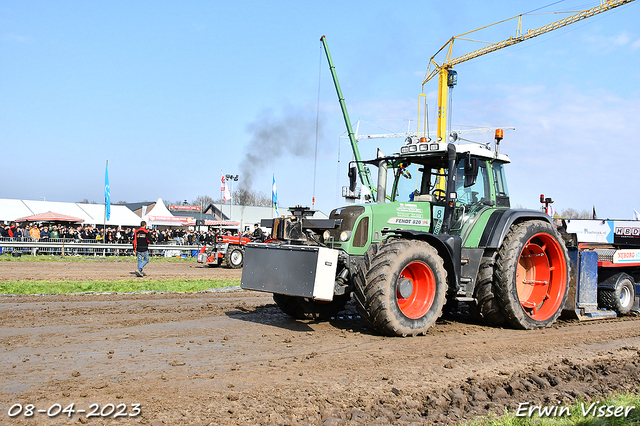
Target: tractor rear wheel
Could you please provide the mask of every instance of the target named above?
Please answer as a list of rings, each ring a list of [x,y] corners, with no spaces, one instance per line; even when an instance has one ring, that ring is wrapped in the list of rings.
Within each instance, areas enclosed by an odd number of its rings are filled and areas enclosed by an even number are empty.
[[[350,294],[334,296],[334,300],[330,302],[325,302],[301,297],[278,294],[273,294],[274,301],[283,312],[296,319],[304,319],[327,320],[335,316],[344,309],[346,304],[350,299]]]
[[[484,258],[480,266],[476,282],[475,293],[475,299],[474,314],[489,325],[494,326],[501,326],[505,324],[506,320],[495,295],[493,282],[494,278],[494,261],[490,258]]]
[[[525,329],[543,328],[552,324],[559,316],[567,298],[569,274],[568,254],[565,245],[557,231],[550,223],[540,220],[533,220],[514,225],[510,230],[496,256],[494,276],[494,286],[497,297],[509,323],[516,328]]]
[[[605,308],[615,311],[619,315],[625,315],[629,313],[633,306],[635,298],[635,285],[632,277],[625,273],[623,273],[617,281],[613,289],[605,288],[598,288],[598,305]]]
[[[354,294],[358,311],[367,324],[376,331],[386,335],[401,336],[425,334],[441,315],[447,292],[447,275],[442,259],[434,248],[426,242],[414,240],[390,239],[379,243],[372,244],[365,254],[363,261],[354,280]]]
[[[229,268],[236,269],[243,267],[244,257],[244,251],[241,247],[237,246],[229,246],[225,258],[227,264]]]

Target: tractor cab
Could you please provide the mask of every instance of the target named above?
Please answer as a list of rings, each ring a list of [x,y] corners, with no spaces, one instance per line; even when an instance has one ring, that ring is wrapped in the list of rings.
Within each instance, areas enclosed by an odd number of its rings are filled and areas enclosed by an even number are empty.
[[[485,210],[493,208],[509,208],[510,204],[504,168],[504,164],[510,162],[502,155],[497,159],[491,151],[472,154],[472,152],[462,153],[456,165],[456,198],[452,216],[451,233],[461,235]]]
[[[430,206],[430,216],[433,220],[430,232],[434,234],[449,233],[456,235],[463,235],[480,215],[488,209],[497,208],[509,208],[510,204],[504,168],[505,164],[510,162],[509,157],[480,144],[450,144],[421,142],[423,143],[410,143],[402,147],[399,154],[393,156],[379,158],[366,163],[378,165],[377,203],[392,202],[428,202]],[[391,188],[387,191],[386,178],[388,174],[393,174],[389,181]]]

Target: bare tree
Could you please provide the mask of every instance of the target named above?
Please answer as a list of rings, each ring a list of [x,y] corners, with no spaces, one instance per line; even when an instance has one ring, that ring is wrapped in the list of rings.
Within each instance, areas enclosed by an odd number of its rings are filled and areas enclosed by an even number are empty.
[[[253,191],[253,190],[240,189],[232,193],[234,205],[270,207],[272,202],[271,198],[262,192]],[[222,203],[222,199],[220,198],[215,199],[208,195],[198,195],[195,199],[188,203],[187,205],[207,208],[206,207],[210,204],[218,205]],[[170,205],[183,205],[184,201],[175,201],[164,200],[164,204],[168,209]]]
[[[183,205],[186,200],[172,201],[164,199],[163,198],[163,202],[166,208],[169,209],[170,206],[173,205]]]
[[[586,210],[578,211],[572,208],[568,208],[561,210],[558,216],[562,218],[569,219],[592,219],[592,213]]]
[[[207,195],[201,195],[197,197],[190,203],[190,205],[195,206],[206,208],[209,204],[213,204],[215,200],[211,197]]]
[[[273,204],[271,198],[262,192],[257,192],[252,190],[240,189],[236,191],[233,191],[232,196],[234,205],[250,206],[269,207]],[[224,202],[219,198],[211,201],[214,204],[220,204]]]
[[[262,192],[258,192],[253,190],[239,189],[240,190],[234,191],[235,203],[239,205],[250,206],[270,207],[272,203],[272,199]]]

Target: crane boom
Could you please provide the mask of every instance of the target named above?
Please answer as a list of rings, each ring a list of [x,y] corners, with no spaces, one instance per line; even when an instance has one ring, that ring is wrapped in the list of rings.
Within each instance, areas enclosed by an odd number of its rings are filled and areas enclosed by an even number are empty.
[[[533,30],[529,30],[523,35],[519,35],[485,47],[474,51],[451,60],[448,65],[452,66],[483,55],[518,43],[566,26],[620,6],[636,0],[616,0],[609,1],[596,7],[582,11],[578,13]]]
[[[520,31],[522,14],[509,19],[518,18],[518,28],[516,36],[497,42],[455,58],[451,58],[453,42],[462,36],[487,27],[480,28],[451,38],[430,58],[428,68],[422,86],[437,75],[439,76],[438,107],[437,136],[443,140],[447,138],[447,112],[448,80],[450,72],[455,65],[527,40],[574,23],[631,2],[636,0],[608,0],[595,7],[581,11],[573,15],[532,30],[528,30],[523,36]],[[446,58],[441,65],[436,62],[434,58],[448,46]]]
[[[341,91],[334,65],[329,51],[325,36],[323,35],[320,39],[323,45],[329,65],[331,73],[338,97],[352,149],[361,183],[368,188],[375,202],[375,189],[371,183],[370,170],[363,165],[359,151],[357,140],[350,121],[345,101]]]

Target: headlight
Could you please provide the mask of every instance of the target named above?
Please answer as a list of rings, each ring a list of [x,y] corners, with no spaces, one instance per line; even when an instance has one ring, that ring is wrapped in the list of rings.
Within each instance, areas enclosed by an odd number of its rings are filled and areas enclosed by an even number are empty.
[[[342,231],[340,235],[340,241],[344,242],[348,241],[351,235],[351,231]]]
[[[329,230],[325,230],[323,233],[323,239],[325,242],[329,240],[330,238],[330,234]]]

